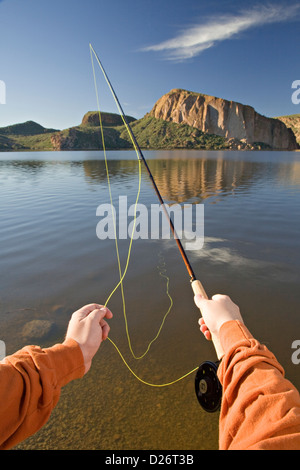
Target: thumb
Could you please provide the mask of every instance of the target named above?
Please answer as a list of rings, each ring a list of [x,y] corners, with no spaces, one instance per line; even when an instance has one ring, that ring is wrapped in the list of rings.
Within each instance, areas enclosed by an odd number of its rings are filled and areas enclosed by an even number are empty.
[[[202,304],[203,306],[203,301],[207,300],[200,294],[196,294],[194,297],[194,301],[196,305],[200,310],[201,308]]]
[[[108,318],[112,318],[112,314],[109,309],[103,306],[100,306],[102,307],[93,310],[93,311],[89,313],[88,317],[92,322],[96,322],[100,323],[105,317]]]

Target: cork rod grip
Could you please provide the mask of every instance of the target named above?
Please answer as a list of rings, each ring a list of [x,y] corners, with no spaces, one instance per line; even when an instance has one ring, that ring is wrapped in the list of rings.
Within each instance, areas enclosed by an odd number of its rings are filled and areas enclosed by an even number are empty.
[[[205,291],[203,286],[199,280],[196,280],[191,283],[194,294],[195,295],[199,294],[203,296],[206,299],[208,299],[208,296]],[[220,342],[219,338],[218,338],[213,334],[211,334],[212,338],[212,340],[218,359],[221,359],[224,354],[223,348]]]
[[[208,297],[205,291],[203,286],[199,280],[195,280],[191,283],[194,294],[195,295],[199,294],[203,296],[206,299],[208,299]]]

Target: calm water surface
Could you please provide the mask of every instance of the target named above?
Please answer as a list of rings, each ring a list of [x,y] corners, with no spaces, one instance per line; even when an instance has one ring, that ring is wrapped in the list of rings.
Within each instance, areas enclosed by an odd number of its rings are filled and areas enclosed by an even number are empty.
[[[226,293],[239,305],[246,323],[252,333],[272,350],[285,368],[287,377],[300,389],[300,366],[292,363],[292,342],[300,337],[300,298],[299,279],[300,257],[300,154],[296,152],[244,152],[167,151],[144,152],[157,184],[166,202],[204,204],[205,220],[205,243],[201,250],[188,252],[194,270],[209,294]],[[97,218],[96,211],[99,204],[109,202],[106,174],[102,155],[96,152],[46,152],[42,153],[0,153],[0,233],[1,247],[0,270],[0,338],[5,341],[8,355],[31,341],[45,347],[63,339],[71,313],[86,303],[95,302],[104,303],[119,280],[114,240],[99,240],[96,235]],[[101,347],[87,376],[65,387],[59,403],[45,427],[18,447],[25,449],[216,449],[218,445],[218,414],[208,415],[199,407],[194,392],[194,374],[169,387],[157,388],[142,384],[127,369],[112,345],[107,341]],[[109,306],[114,313],[110,336],[119,347],[131,368],[145,381],[160,384],[172,381],[198,366],[205,359],[215,360],[212,345],[204,340],[197,327],[198,313],[194,305],[187,272],[173,240],[135,240],[124,286],[127,316],[132,347],[136,355],[141,355],[157,331],[170,302],[166,292],[166,279],[160,274],[167,274],[170,280],[169,291],[174,303],[160,336],[143,359],[133,360],[126,338],[122,303],[119,289],[110,299]],[[121,195],[127,195],[129,205],[135,201],[138,184],[138,165],[134,152],[109,152],[109,169],[114,201]],[[38,340],[24,336],[24,326],[33,319],[47,320],[54,324],[50,333]],[[140,202],[147,205],[156,204],[157,200],[147,175],[143,172]],[[122,265],[124,269],[129,240],[120,240],[119,247]]]

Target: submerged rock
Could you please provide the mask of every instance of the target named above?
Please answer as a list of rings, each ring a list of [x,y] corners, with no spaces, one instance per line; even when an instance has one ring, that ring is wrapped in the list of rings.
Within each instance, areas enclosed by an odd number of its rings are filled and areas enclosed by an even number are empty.
[[[25,325],[22,330],[22,334],[23,338],[28,339],[38,339],[45,338],[53,329],[55,325],[55,324],[47,320],[32,320]]]

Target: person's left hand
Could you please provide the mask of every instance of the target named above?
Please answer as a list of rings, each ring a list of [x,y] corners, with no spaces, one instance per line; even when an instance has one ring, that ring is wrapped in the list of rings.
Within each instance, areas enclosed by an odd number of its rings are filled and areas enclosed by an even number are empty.
[[[70,338],[74,339],[79,345],[82,351],[85,367],[85,373],[87,373],[90,368],[92,360],[99,348],[101,344],[108,336],[110,328],[105,319],[111,319],[113,315],[111,311],[108,308],[98,304],[89,304],[74,312],[69,323],[66,335],[66,340]]]

